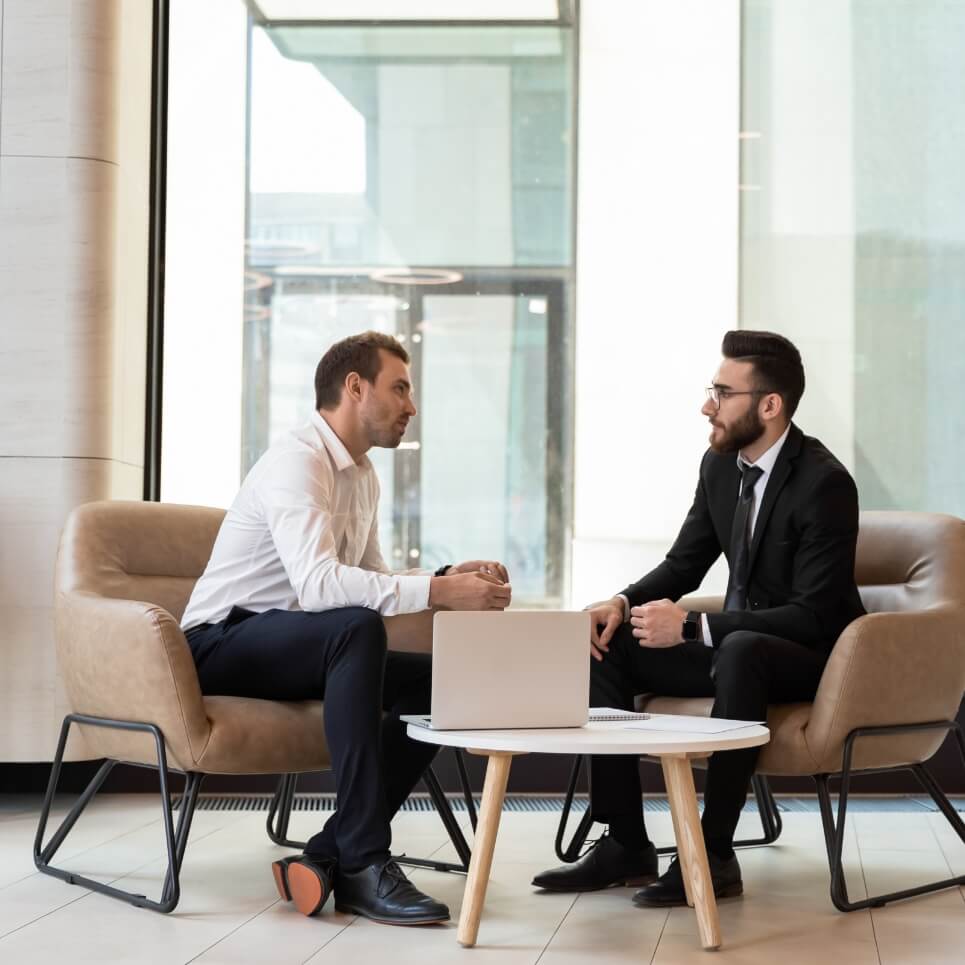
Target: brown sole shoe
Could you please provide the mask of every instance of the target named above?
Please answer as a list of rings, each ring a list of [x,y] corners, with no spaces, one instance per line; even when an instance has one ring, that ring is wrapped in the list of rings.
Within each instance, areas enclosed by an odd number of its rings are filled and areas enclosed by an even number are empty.
[[[287,867],[287,889],[297,910],[304,915],[309,917],[318,913],[328,899],[331,889],[330,879],[326,872],[311,863],[295,861]]]
[[[281,899],[285,901],[291,901],[292,899],[288,884],[288,866],[292,863],[299,860],[298,856],[292,856],[272,862],[272,872],[278,893]]]

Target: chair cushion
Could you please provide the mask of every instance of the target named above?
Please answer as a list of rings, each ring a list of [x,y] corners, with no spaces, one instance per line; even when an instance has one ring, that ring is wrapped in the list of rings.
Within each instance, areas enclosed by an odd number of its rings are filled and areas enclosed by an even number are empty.
[[[317,771],[331,767],[325,735],[321,701],[290,702],[223,696],[207,696],[202,699],[211,725],[210,737],[194,768],[205,773],[229,774],[246,773],[275,773]]]

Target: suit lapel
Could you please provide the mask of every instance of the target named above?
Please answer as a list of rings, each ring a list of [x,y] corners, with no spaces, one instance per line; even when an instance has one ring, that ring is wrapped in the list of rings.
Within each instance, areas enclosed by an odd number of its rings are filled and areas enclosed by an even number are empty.
[[[793,424],[791,430],[779,455],[766,486],[762,503],[757,516],[749,557],[748,573],[752,572],[758,550],[767,526],[771,513],[779,495],[791,473],[792,468],[791,461],[799,454],[803,440],[803,433]]]

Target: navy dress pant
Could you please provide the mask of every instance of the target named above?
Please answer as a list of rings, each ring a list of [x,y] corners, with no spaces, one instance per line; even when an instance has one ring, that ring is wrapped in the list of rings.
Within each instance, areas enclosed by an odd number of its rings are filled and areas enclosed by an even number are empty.
[[[438,747],[408,739],[400,714],[430,712],[431,656],[387,651],[385,626],[378,612],[359,607],[313,612],[272,610],[259,614],[236,606],[223,621],[193,628],[186,634],[194,657],[203,694],[295,701],[324,699],[324,725],[337,787],[337,809],[322,829],[307,842],[306,854],[318,858],[335,858],[349,872],[388,858],[391,842],[390,821],[431,762]]]
[[[776,636],[746,631],[732,632],[715,649],[696,641],[665,648],[641,647],[628,623],[618,629],[602,662],[592,661],[590,705],[632,709],[635,695],[646,693],[679,697],[714,697],[713,717],[765,721],[768,703],[813,700],[828,654]],[[760,751],[758,747],[715,753],[708,762],[702,823],[707,846],[721,857],[728,857],[739,818]],[[596,821],[609,824],[614,837],[630,848],[639,847],[647,842],[641,810],[641,787],[637,757],[601,756],[592,758],[590,774],[591,813]]]

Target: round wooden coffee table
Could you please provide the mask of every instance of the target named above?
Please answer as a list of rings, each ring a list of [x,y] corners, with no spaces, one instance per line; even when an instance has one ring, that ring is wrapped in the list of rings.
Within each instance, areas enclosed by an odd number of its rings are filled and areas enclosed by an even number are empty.
[[[701,734],[631,729],[626,722],[594,722],[580,728],[504,730],[436,731],[409,722],[407,735],[413,739],[443,746],[457,747],[488,758],[484,787],[457,935],[459,943],[468,947],[476,943],[512,756],[533,753],[580,755],[602,755],[619,754],[659,758],[663,769],[679,857],[689,903],[696,911],[702,947],[714,950],[721,945],[719,919],[700,822],[690,760],[709,756],[715,752],[761,745],[769,741],[769,729],[757,724],[717,734]]]

